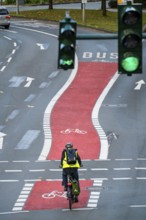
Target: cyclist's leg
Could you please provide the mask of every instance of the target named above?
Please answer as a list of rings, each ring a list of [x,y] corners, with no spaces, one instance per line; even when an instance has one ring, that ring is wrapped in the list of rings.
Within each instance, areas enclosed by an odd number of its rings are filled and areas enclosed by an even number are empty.
[[[64,189],[66,192],[67,188],[67,181],[68,169],[66,168],[62,170],[64,171],[62,173],[63,183]]]

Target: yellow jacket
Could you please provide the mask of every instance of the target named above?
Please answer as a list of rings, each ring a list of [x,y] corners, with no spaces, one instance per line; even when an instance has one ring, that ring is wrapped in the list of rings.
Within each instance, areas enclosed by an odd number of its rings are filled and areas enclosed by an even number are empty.
[[[76,163],[72,165],[67,163],[67,154],[65,149],[62,154],[63,155],[61,161],[62,168],[80,168],[80,162],[79,164],[80,160],[79,155],[78,154],[76,150],[76,152],[77,158]],[[79,157],[79,162],[78,160]]]

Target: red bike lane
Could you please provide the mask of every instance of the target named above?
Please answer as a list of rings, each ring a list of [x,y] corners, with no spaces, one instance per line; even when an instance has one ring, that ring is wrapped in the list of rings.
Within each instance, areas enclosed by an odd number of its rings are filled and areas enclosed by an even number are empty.
[[[72,142],[76,148],[77,148],[82,159],[98,159],[100,151],[100,141],[97,132],[93,126],[91,117],[94,105],[104,89],[115,73],[118,66],[114,63],[110,63],[90,62],[88,63],[80,62],[77,74],[73,82],[69,87],[59,99],[55,105],[52,112],[51,117],[52,143],[51,149],[47,159],[52,160],[59,160],[64,146],[68,142]],[[54,209],[64,209],[68,208],[68,202],[64,195],[63,188],[60,181],[55,180],[53,181],[47,181],[43,180],[45,181],[36,182],[22,210],[31,210]],[[90,196],[93,192],[89,189],[94,185],[93,181],[89,180],[81,180],[81,193],[79,197],[79,203],[75,204],[73,208],[87,208],[89,204]],[[44,194],[48,194],[48,198],[44,198]]]
[[[71,142],[78,150],[83,160],[84,159],[98,159],[100,151],[100,141],[97,132],[93,126],[91,116],[93,108],[97,100],[108,83],[115,73],[117,68],[117,63],[91,62],[80,62],[79,65],[77,74],[74,80],[68,89],[64,93],[57,102],[53,109],[51,117],[52,142],[52,146],[48,158],[50,160],[59,159],[62,151],[64,147],[67,142]]]

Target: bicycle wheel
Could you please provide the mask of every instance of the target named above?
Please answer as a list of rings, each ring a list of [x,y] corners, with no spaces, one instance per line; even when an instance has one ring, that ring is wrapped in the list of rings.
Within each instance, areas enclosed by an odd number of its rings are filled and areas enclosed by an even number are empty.
[[[69,209],[72,210],[72,198],[69,198]]]
[[[67,197],[69,202],[69,208],[71,211],[72,207],[72,201],[73,203],[72,196],[72,189],[69,185],[67,193]]]

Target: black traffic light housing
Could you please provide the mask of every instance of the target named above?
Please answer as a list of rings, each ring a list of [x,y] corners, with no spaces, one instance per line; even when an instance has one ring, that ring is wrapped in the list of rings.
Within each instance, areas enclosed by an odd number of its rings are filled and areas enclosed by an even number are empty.
[[[66,16],[64,20],[60,21],[59,26],[59,40],[58,57],[58,68],[60,69],[69,70],[67,69],[72,69],[74,68],[75,60],[75,55],[76,39],[76,35],[77,23],[68,15],[70,14],[66,14]]]
[[[127,4],[123,5],[118,5],[118,69],[120,74],[125,74],[130,75],[138,73],[142,73],[142,4],[134,4],[130,1],[127,1]]]

